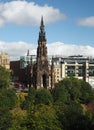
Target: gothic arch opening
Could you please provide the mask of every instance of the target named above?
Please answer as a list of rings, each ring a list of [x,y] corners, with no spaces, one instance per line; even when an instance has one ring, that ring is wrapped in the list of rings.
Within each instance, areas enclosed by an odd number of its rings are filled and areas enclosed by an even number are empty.
[[[47,88],[47,76],[48,75],[44,74],[42,76],[43,87],[46,88]]]

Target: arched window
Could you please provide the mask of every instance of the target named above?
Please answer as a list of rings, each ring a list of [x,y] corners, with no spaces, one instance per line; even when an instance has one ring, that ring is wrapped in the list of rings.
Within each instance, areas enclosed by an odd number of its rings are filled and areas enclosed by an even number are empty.
[[[47,80],[47,75],[45,74],[44,73],[42,77],[43,81],[43,87],[46,88],[47,88],[47,82],[46,78]]]

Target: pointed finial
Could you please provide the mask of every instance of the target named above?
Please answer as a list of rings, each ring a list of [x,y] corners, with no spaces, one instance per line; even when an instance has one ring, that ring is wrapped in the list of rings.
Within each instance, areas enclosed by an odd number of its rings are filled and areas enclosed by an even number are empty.
[[[40,30],[43,31],[44,31],[44,27],[43,16],[41,17],[41,21]]]
[[[27,56],[29,56],[29,49],[27,52]]]
[[[43,15],[41,18],[41,26],[45,25],[44,24],[43,19]]]

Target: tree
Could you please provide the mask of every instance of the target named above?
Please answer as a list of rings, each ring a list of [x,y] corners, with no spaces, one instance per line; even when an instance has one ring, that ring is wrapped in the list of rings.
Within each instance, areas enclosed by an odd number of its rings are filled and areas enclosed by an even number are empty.
[[[49,105],[40,104],[38,105],[36,105],[32,110],[32,105],[31,108],[30,110],[29,108],[28,115],[27,129],[29,130],[33,129],[31,130],[61,130],[61,125],[57,118],[55,111],[51,105],[47,106]]]
[[[74,102],[86,103],[91,102],[89,101],[94,100],[94,90],[93,92],[92,88],[89,83],[86,82],[82,80],[76,78],[70,77],[71,78],[66,78],[55,85],[55,87],[52,91],[52,94],[55,102],[57,100],[64,102],[62,103],[69,103],[70,101],[70,104],[72,100]]]
[[[80,93],[80,87],[79,80],[75,78],[65,78],[64,80],[60,81],[58,81],[60,82],[56,84],[54,90],[53,88],[52,93],[54,100],[55,101],[60,101],[67,104],[71,103],[71,101],[75,101],[75,102],[79,101]]]
[[[29,88],[28,94],[27,94],[26,98],[21,105],[21,108],[24,109],[28,109],[30,105],[35,103],[35,100],[36,92],[35,88]]]
[[[52,94],[54,101],[54,102],[58,102],[59,104],[59,102],[66,103],[68,104],[70,101],[70,96],[67,90],[64,85],[60,82],[56,84],[54,89],[52,90]]]
[[[61,83],[63,84],[70,95],[70,99],[73,101],[78,101],[80,96],[80,86],[79,79],[71,77],[69,78],[65,78]]]
[[[12,115],[12,125],[10,129],[8,130],[27,130],[26,126],[27,118],[27,114],[26,110],[21,110],[20,108],[16,108],[11,111]]]
[[[80,99],[81,103],[87,103],[91,101],[92,100],[94,100],[94,92],[90,84],[84,81],[80,81],[80,87],[81,85],[80,90],[81,94]]]
[[[3,89],[0,94],[0,107],[4,107],[10,109],[14,108],[17,104],[17,99],[18,101],[16,94],[14,90],[10,89]]]
[[[64,130],[81,130],[85,129],[86,130],[90,130],[90,120],[87,115],[86,116],[83,112],[82,106],[81,108],[80,104],[76,103],[72,103],[70,106],[69,104],[66,110],[65,109],[64,115],[61,119],[61,121],[63,125]]]
[[[50,91],[49,91],[46,89],[40,89],[36,91],[35,102],[35,104],[43,104],[47,105],[53,102],[53,99],[51,94]]]
[[[12,124],[12,116],[9,110],[5,108],[1,107],[0,108],[0,130],[8,130],[8,128],[10,128]]]
[[[6,69],[4,67],[0,66],[0,89],[7,88],[9,86],[10,82],[10,72]]]

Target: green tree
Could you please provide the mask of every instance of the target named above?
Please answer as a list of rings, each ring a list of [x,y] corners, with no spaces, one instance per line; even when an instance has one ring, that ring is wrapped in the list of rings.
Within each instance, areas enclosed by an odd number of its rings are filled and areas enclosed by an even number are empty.
[[[63,125],[64,130],[81,130],[85,129],[86,130],[90,130],[90,118],[88,118],[88,116],[83,113],[83,110],[81,106],[79,105],[81,104],[75,103],[70,104],[72,105],[68,105],[67,109],[65,110],[64,115],[61,119],[61,121]]]
[[[66,78],[62,81],[60,82],[63,84],[70,95],[70,99],[73,101],[78,101],[81,93],[80,92],[80,86],[79,79],[71,77],[70,78]]]
[[[87,103],[91,101],[92,100],[94,100],[94,91],[89,83],[88,83],[84,81],[80,80],[80,87],[81,85],[80,90],[81,94],[80,99],[81,103]]]
[[[27,114],[26,110],[21,110],[20,108],[16,108],[11,111],[12,115],[12,125],[10,129],[8,130],[27,130],[26,125],[27,118]]]
[[[49,91],[46,89],[40,89],[36,91],[35,102],[35,104],[45,104],[45,105],[49,104],[53,102],[53,98],[50,92],[51,91]]]
[[[0,107],[3,107],[11,109],[15,107],[17,104],[18,99],[14,90],[10,89],[3,89],[0,94]]]
[[[77,101],[79,101],[80,93],[81,95],[80,91],[80,87],[79,80],[75,78],[71,78],[73,77],[69,78],[66,78],[55,85],[55,87],[52,91],[52,96],[53,94],[54,101],[59,101],[67,104],[71,103],[71,101],[79,102]]]
[[[86,81],[80,80],[72,77],[70,78],[66,78],[55,85],[55,87],[52,91],[52,93],[54,100],[54,105],[58,119],[61,123],[62,125],[62,129],[67,130],[81,130],[85,129],[86,130],[90,130],[93,126],[93,114],[92,117],[90,113],[89,117],[81,106],[80,104],[83,103],[87,103],[93,100],[94,98],[94,92],[91,87],[90,84],[85,82]]]
[[[12,123],[12,116],[9,110],[5,108],[1,107],[0,108],[0,130],[7,130],[11,127]]]
[[[52,91],[52,97],[53,95],[54,102],[58,102],[59,104],[59,102],[66,103],[68,104],[70,101],[70,96],[67,90],[63,84],[64,83],[60,82],[56,84],[54,89]]]
[[[6,88],[9,87],[10,81],[10,72],[6,69],[4,67],[0,66],[0,89]]]
[[[66,103],[60,102],[58,102],[58,101],[54,103],[54,107],[56,114],[58,118],[58,121],[60,121],[62,125],[61,124],[61,129],[64,129],[65,130],[63,126],[63,119],[65,115],[65,112],[68,106],[69,105],[64,104]]]
[[[34,88],[29,88],[28,94],[27,95],[24,101],[22,102],[21,107],[23,109],[28,109],[30,105],[35,103],[36,89]]]
[[[55,87],[52,91],[52,96],[53,94],[54,101],[62,101],[64,103],[70,103],[76,101],[74,102],[86,103],[91,102],[89,101],[94,100],[94,90],[93,92],[92,88],[89,83],[86,82],[82,80],[76,78],[70,77],[71,78],[66,78],[55,85]]]
[[[36,105],[32,110],[32,106],[30,110],[29,108],[28,116],[27,129],[29,130],[33,129],[31,130],[61,130],[61,125],[57,118],[55,111],[51,105],[47,106],[49,105],[39,104],[40,105]]]

